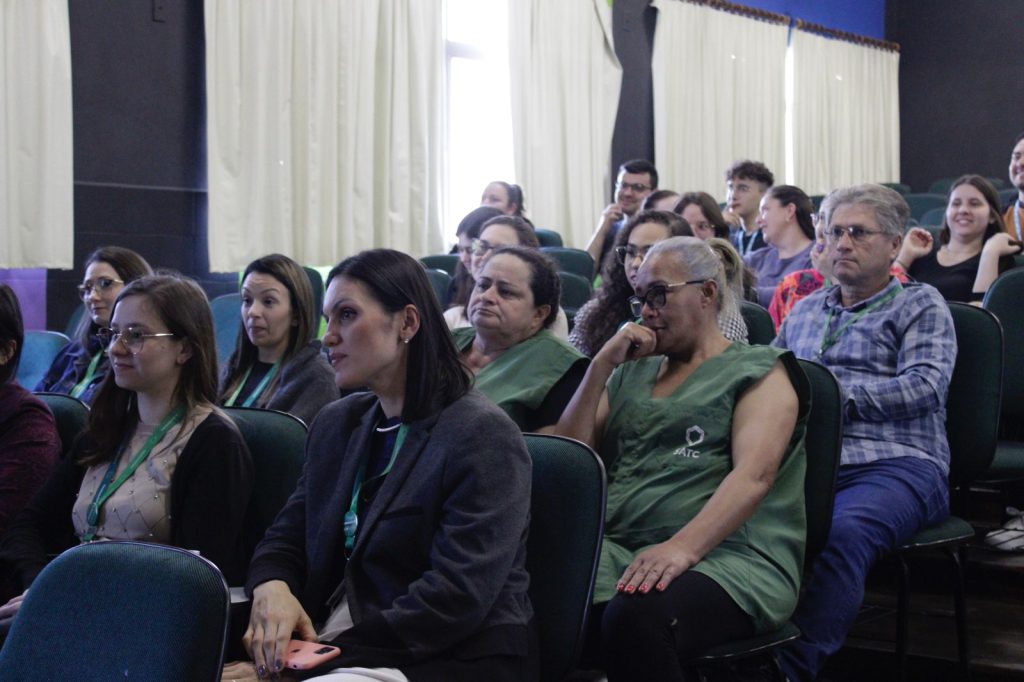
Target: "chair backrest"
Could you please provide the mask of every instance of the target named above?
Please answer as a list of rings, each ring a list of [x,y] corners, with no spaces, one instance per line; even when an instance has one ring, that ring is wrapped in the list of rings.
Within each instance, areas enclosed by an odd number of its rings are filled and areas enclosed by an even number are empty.
[[[75,335],[82,317],[85,313],[85,309],[83,305],[76,305],[69,318],[64,332],[69,338],[73,338]]]
[[[317,269],[307,266],[303,268],[307,275],[313,292],[314,316],[314,320],[320,317],[322,309],[325,290],[323,277]]]
[[[808,568],[827,542],[831,527],[837,475],[840,463],[843,419],[841,391],[837,380],[829,370],[820,364],[807,360],[799,360],[800,364],[810,383],[812,400],[805,439],[807,466],[805,477],[805,504],[807,516],[807,545],[805,555],[805,567]]]
[[[307,430],[302,421],[290,414],[273,410],[238,407],[224,408],[238,427],[251,453],[255,476],[252,494],[243,525],[244,545],[247,560],[295,488],[303,468],[305,443]]]
[[[988,310],[963,303],[949,303],[956,333],[958,350],[947,401],[946,433],[950,449],[950,481],[952,486],[967,486],[990,466],[997,445],[1003,377],[1003,331],[997,318]]]
[[[579,308],[583,306],[590,298],[593,292],[590,280],[575,274],[567,272],[558,272],[561,288],[560,303],[570,321],[572,320]]]
[[[999,196],[1001,205],[1005,205],[1016,199],[1019,196],[1017,188],[998,189],[998,196]]]
[[[241,322],[241,295],[237,293],[228,293],[214,298],[210,303],[212,312],[219,369],[223,369],[235,347]]]
[[[1012,269],[999,276],[985,294],[983,306],[997,317],[1003,329],[1004,338],[1013,340],[1005,346],[1003,369],[1003,392],[1001,413],[1008,424],[1019,423],[1024,417],[1024,350],[1019,343],[1024,336],[1024,269]]]
[[[56,356],[70,341],[68,337],[62,333],[54,331],[31,330],[25,332],[22,352],[16,375],[17,382],[31,391],[46,374]]]
[[[593,279],[595,272],[595,266],[592,256],[586,251],[579,249],[560,247],[542,247],[541,251],[556,261],[560,271],[576,274],[588,280]]]
[[[454,276],[456,268],[459,261],[458,255],[454,254],[438,254],[425,256],[419,259],[422,264],[429,270],[441,270],[447,273],[451,276]]]
[[[448,273],[442,270],[426,268],[426,272],[442,310],[446,309],[448,298],[448,293],[452,278]]]
[[[905,184],[894,182],[889,182],[887,183],[879,183],[883,186],[887,187],[896,191],[903,195],[909,194],[911,190],[910,186]]]
[[[946,206],[946,197],[944,193],[911,193],[904,196],[909,206],[912,218],[920,220],[924,213],[930,209]]]
[[[46,404],[54,415],[56,427],[62,444],[61,456],[66,457],[71,450],[77,436],[85,429],[88,420],[89,408],[85,403],[78,399],[65,394],[46,392],[41,392],[34,394]]]
[[[946,209],[945,205],[927,210],[921,216],[919,220],[921,225],[930,226],[936,226],[940,228],[943,225]]]
[[[943,195],[948,194],[953,183],[957,179],[954,177],[943,177],[945,178],[940,178],[932,182],[929,186],[927,192],[933,194],[941,194]]]
[[[40,573],[24,601],[0,653],[0,677],[11,680],[103,680],[126,679],[212,681],[220,680],[229,608],[229,593],[222,574],[211,562],[185,550],[168,546],[131,542],[98,542],[78,546],[61,554]]]
[[[751,345],[769,345],[776,336],[774,323],[768,310],[758,304],[748,301],[740,301],[740,312],[748,329],[748,340]]]
[[[555,230],[540,228],[535,228],[535,233],[542,248],[543,247],[559,247],[563,246],[563,240],[560,234]]]
[[[539,632],[541,672],[541,680],[560,680],[574,668],[580,654],[586,618],[591,602],[603,534],[606,503],[606,483],[603,465],[592,449],[577,441],[556,436],[524,434],[533,464],[530,531],[527,546],[527,568],[530,574],[529,595],[534,608]]]

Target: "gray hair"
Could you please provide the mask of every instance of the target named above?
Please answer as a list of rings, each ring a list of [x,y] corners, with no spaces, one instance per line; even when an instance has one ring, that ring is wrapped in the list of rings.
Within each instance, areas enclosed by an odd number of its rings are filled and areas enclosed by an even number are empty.
[[[681,236],[659,241],[652,246],[645,258],[645,262],[657,255],[665,254],[675,257],[687,270],[691,279],[712,280],[716,282],[718,292],[717,309],[719,320],[738,314],[737,297],[726,278],[725,269],[721,258],[715,250],[704,241],[695,237]]]
[[[821,212],[826,221],[825,225],[830,226],[833,213],[840,205],[858,205],[867,207],[873,210],[880,229],[886,234],[903,236],[910,216],[909,205],[900,193],[890,188],[874,184],[862,184],[836,189],[822,201]]]

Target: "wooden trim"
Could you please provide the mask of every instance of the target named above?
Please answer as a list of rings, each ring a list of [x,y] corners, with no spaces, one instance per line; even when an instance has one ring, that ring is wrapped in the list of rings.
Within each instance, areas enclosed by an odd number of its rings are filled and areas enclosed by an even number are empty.
[[[755,8],[723,0],[682,0],[691,4],[700,5],[742,16],[771,23],[784,25],[788,25],[792,22],[789,16]]]
[[[796,28],[806,32],[859,45],[895,52],[899,52],[901,47],[898,43],[881,40],[830,28],[800,19],[796,19]]]

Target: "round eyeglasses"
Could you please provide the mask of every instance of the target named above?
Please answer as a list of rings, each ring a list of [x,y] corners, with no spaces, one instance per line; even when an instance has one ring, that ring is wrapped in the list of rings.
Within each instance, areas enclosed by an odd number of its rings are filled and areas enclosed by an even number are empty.
[[[108,290],[116,284],[124,284],[123,280],[105,277],[100,277],[95,282],[87,281],[77,287],[80,298],[84,299],[89,297],[94,289],[102,293]]]

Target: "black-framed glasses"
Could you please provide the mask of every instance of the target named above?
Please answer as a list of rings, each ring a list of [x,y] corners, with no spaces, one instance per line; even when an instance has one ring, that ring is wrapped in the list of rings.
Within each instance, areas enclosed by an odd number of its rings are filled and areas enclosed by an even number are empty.
[[[97,337],[104,348],[107,349],[115,342],[120,341],[125,349],[133,355],[138,354],[143,348],[145,339],[149,338],[170,337],[176,337],[177,335],[169,332],[159,333],[146,333],[133,327],[129,327],[122,331],[116,331],[109,328],[101,328],[97,333]]]
[[[647,191],[651,189],[651,187],[642,183],[634,183],[618,182],[616,186],[618,190],[629,189],[635,192],[639,193]]]
[[[641,247],[636,247],[632,245],[619,246],[614,248],[615,255],[619,263],[624,265],[628,262],[636,258],[643,259],[653,245]]]
[[[707,281],[705,278],[682,282],[667,284],[660,284],[652,286],[641,296],[639,295],[630,297],[629,301],[632,313],[634,318],[639,318],[642,314],[643,305],[646,305],[655,311],[665,307],[667,300],[667,294],[670,290],[688,285],[701,284]]]
[[[87,281],[77,287],[80,298],[84,299],[90,296],[94,289],[100,292],[105,292],[116,284],[125,284],[122,280],[106,277],[100,277],[95,282]]]
[[[860,243],[866,240],[870,236],[878,234],[884,234],[884,230],[874,230],[855,225],[849,225],[845,226],[839,225],[835,225],[825,229],[825,234],[828,241],[835,242],[839,242],[844,234],[848,235],[853,243]]]

